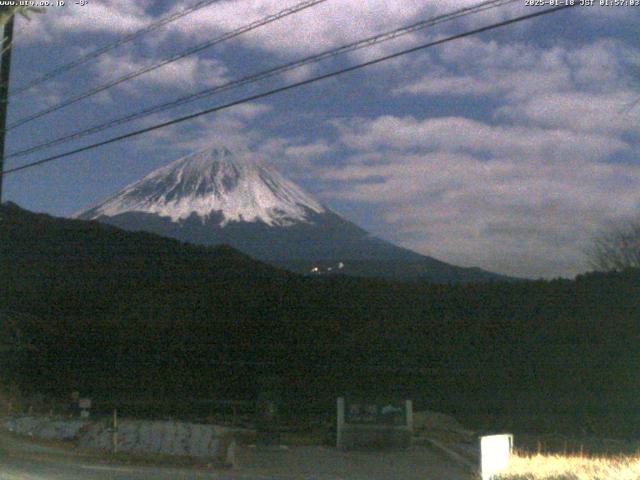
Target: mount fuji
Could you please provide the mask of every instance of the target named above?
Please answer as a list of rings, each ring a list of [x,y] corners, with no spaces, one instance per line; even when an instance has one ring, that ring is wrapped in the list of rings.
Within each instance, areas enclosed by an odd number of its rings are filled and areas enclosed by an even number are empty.
[[[300,273],[339,273],[362,276],[379,276],[406,280],[421,279],[439,282],[464,282],[505,280],[509,278],[475,268],[457,267],[397,246],[376,237],[330,210],[272,168],[252,160],[248,154],[237,155],[225,148],[211,148],[174,161],[121,190],[99,204],[73,216],[80,219],[95,220],[128,230],[147,231],[191,243],[205,245],[227,244],[262,261]]]

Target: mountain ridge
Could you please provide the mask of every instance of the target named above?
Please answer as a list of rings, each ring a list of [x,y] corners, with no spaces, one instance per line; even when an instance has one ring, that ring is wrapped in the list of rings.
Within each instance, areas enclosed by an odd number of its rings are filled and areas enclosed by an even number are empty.
[[[224,147],[215,147],[186,156],[154,171],[95,206],[74,216],[81,219],[95,220],[128,230],[142,230],[200,245],[228,244],[250,256],[297,273],[338,273],[361,276],[377,276],[405,280],[428,280],[438,282],[468,282],[506,280],[511,278],[474,267],[458,267],[395,245],[377,237],[324,206],[301,188],[270,167],[254,161],[249,154],[236,155]]]

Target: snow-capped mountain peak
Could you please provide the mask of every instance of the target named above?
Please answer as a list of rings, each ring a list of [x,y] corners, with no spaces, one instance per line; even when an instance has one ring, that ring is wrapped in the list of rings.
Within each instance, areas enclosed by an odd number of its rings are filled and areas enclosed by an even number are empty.
[[[224,226],[230,222],[262,222],[270,226],[287,226],[297,222],[308,222],[310,213],[325,213],[325,208],[302,189],[278,173],[275,169],[252,160],[248,154],[235,155],[225,147],[209,149],[184,157],[154,171],[139,181],[126,187],[98,205],[75,216],[87,219],[95,219],[103,216],[110,217],[129,212],[151,213],[164,217],[170,217],[173,222],[178,222],[195,214],[204,220],[213,214],[222,214],[220,226]]]
[[[159,169],[120,191],[98,205],[74,216],[86,220],[95,220],[127,230],[144,231],[198,245],[229,245],[255,258],[279,267],[306,274],[329,274],[379,276],[403,279],[441,281],[486,281],[501,277],[478,269],[460,268],[397,246],[371,235],[365,230],[323,206],[300,188],[273,169],[253,160],[251,153],[234,154],[225,148],[212,148],[182,158]]]

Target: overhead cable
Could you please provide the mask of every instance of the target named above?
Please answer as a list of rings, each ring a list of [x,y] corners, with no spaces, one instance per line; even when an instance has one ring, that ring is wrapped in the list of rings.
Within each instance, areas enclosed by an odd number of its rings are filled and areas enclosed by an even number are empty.
[[[22,118],[8,125],[6,129],[8,131],[66,107],[128,81],[189,56],[263,26],[274,22],[293,14],[328,0],[306,0],[300,3],[226,33],[221,36],[197,45],[177,54],[175,54],[159,62],[122,76],[85,92],[69,98],[45,109]]]
[[[115,41],[79,56],[73,60],[60,66],[29,82],[16,88],[11,92],[10,97],[24,92],[42,83],[58,76],[66,72],[91,60],[99,57],[105,53],[142,36],[210,5],[222,1],[220,0],[202,0],[191,6],[165,17],[138,30],[122,37]]]
[[[407,26],[382,33],[335,48],[334,48],[275,67],[190,94],[169,102],[162,103],[139,111],[80,130],[75,131],[58,138],[50,140],[28,148],[10,153],[6,158],[20,157],[75,140],[136,120],[227,91],[270,78],[295,69],[341,55],[389,41],[414,32],[465,16],[513,3],[520,0],[491,0],[411,24]]]
[[[227,109],[235,106],[253,101],[341,75],[397,58],[409,54],[456,40],[535,18],[545,15],[558,12],[577,5],[566,4],[562,6],[549,8],[503,21],[423,44],[394,53],[386,55],[348,67],[287,85],[217,106],[195,113],[121,135],[102,141],[6,170],[1,173],[5,175],[48,163],[80,153],[137,136],[169,126],[181,123],[205,115]]]

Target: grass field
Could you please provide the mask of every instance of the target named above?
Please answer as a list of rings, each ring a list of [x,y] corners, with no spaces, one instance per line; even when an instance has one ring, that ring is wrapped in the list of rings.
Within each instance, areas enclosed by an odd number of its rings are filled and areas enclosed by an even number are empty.
[[[507,471],[503,472],[497,479],[504,480],[640,480],[640,454],[629,456],[595,457],[576,455],[530,454],[516,453],[512,457]]]

